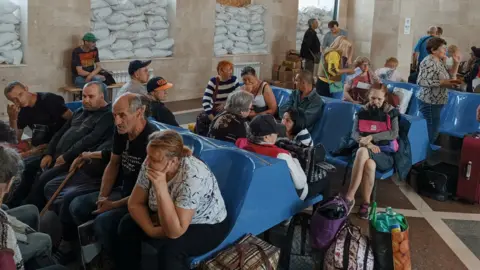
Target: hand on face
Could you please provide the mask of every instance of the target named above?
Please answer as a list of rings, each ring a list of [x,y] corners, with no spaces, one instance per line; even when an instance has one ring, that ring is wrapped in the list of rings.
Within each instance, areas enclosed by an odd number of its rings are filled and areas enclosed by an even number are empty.
[[[14,104],[10,104],[8,105],[7,106],[7,113],[9,117],[10,120],[16,120],[18,119],[18,115],[20,110],[20,107]]]

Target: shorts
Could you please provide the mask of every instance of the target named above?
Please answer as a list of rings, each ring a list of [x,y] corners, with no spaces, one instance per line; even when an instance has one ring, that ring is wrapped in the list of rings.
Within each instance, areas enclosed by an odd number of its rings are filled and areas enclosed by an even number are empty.
[[[375,161],[376,165],[376,170],[381,172],[385,172],[388,171],[393,168],[394,163],[394,159],[392,154],[383,152],[378,153],[374,153],[369,149],[370,158]]]

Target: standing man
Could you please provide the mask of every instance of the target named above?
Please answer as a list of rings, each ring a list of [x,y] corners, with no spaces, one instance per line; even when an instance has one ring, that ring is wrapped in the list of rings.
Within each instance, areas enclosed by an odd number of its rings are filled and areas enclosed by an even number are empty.
[[[98,49],[96,47],[96,43],[98,39],[91,33],[86,33],[83,37],[83,45],[80,46],[74,49],[72,53],[72,72],[74,85],[79,88],[83,88],[85,84],[91,81],[96,81],[103,82],[105,79],[105,77],[98,74],[101,72],[102,68],[100,64]]]
[[[326,48],[330,47],[330,46],[338,36],[343,36],[347,37],[347,31],[340,28],[339,29],[339,24],[337,21],[333,20],[328,23],[328,27],[330,30],[324,37],[322,45],[322,52],[324,52]]]
[[[129,63],[128,72],[130,76],[130,81],[125,84],[117,93],[117,98],[126,93],[133,93],[137,94],[146,95],[147,91],[144,85],[148,82],[149,76],[148,66],[149,66],[152,60],[146,61],[134,60]]]
[[[320,54],[320,42],[317,35],[316,30],[319,25],[318,21],[315,19],[310,19],[308,22],[309,29],[305,33],[301,47],[300,56],[305,60],[305,64],[304,69],[314,73],[315,64],[319,64]]]
[[[179,126],[178,122],[176,121],[175,117],[171,111],[167,108],[163,102],[166,98],[168,89],[172,88],[174,84],[167,82],[163,77],[154,77],[148,81],[147,87],[147,91],[151,100],[149,106],[150,114],[156,121],[170,125],[175,126]]]
[[[428,39],[429,41],[432,37],[436,37],[438,34],[438,28],[435,26],[431,26],[427,32],[427,35],[424,36],[420,38],[414,48],[414,52],[412,56],[412,61],[409,78],[408,77],[408,82],[413,84],[417,84],[418,72],[418,68],[423,59],[429,55],[429,51],[428,53],[427,48]]]

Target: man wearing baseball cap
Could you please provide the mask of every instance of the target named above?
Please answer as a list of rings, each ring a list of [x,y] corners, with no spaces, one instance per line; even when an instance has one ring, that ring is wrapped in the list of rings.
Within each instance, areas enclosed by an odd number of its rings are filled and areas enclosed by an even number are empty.
[[[83,45],[76,48],[72,51],[72,79],[76,87],[81,88],[87,83],[91,81],[98,81],[103,82],[105,79],[105,77],[99,74],[102,69],[100,63],[98,50],[96,46],[97,39],[94,34],[90,33],[86,33],[83,37]]]
[[[149,74],[148,67],[152,60],[144,61],[138,60],[134,60],[129,63],[128,72],[130,76],[130,81],[128,82],[118,91],[117,96],[118,97],[128,92],[133,93],[145,95],[147,94],[144,84],[146,84],[149,78]]]
[[[149,110],[150,114],[156,121],[170,125],[175,126],[179,126],[178,122],[176,121],[175,117],[171,111],[165,106],[163,102],[166,98],[167,90],[172,88],[173,84],[170,83],[162,77],[154,77],[148,81],[147,86],[147,91],[150,98]]]
[[[249,133],[246,138],[237,139],[236,146],[242,149],[259,154],[271,157],[285,160],[290,171],[292,179],[298,194],[301,200],[304,200],[308,194],[308,187],[306,175],[297,159],[292,157],[288,151],[278,147],[275,144],[279,133],[282,133],[283,125],[277,123],[274,117],[268,114],[264,114],[262,115],[258,115],[253,118],[249,125]]]

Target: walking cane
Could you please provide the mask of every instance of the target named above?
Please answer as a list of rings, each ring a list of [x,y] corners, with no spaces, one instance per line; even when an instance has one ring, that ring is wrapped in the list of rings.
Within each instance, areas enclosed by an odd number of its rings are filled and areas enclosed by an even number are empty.
[[[47,212],[51,205],[62,190],[69,180],[75,173],[79,167],[80,166],[76,166],[75,168],[71,170],[61,184],[57,189],[53,195],[49,200],[45,206],[42,210],[40,214],[40,218],[41,217]]]

